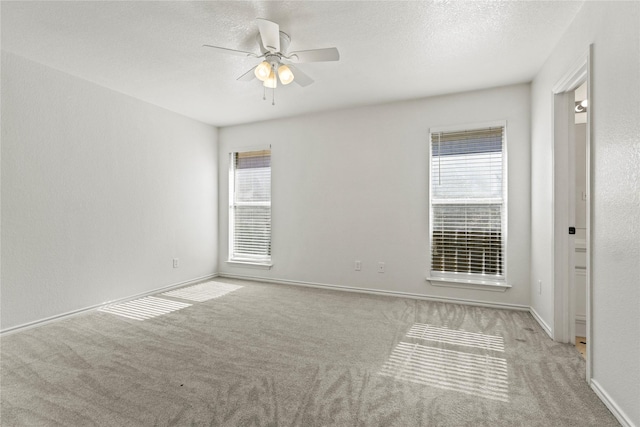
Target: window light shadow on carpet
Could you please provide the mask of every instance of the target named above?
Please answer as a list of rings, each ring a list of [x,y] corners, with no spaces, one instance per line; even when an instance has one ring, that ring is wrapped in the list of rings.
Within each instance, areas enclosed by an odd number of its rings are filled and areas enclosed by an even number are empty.
[[[488,352],[504,352],[504,338],[500,336],[469,332],[424,324],[415,323],[407,333],[405,338],[416,339],[437,343],[432,346],[409,342],[399,342],[380,371],[379,375],[391,377],[397,380],[411,382],[499,401],[508,402],[508,376],[506,359],[483,354],[478,354],[452,350],[441,347],[459,346],[476,348]]]
[[[99,311],[137,320],[145,320],[156,317],[191,306],[191,304],[163,299],[151,296],[142,298],[123,303],[108,305],[97,310]]]
[[[177,298],[193,301],[201,302],[220,297],[243,287],[241,286],[211,281],[162,293],[162,295]]]
[[[435,327],[431,325],[416,323],[407,334],[407,337],[415,338],[430,341],[440,342],[462,346],[472,347],[496,351],[504,352],[504,338],[497,336],[463,331],[439,327]]]
[[[415,344],[400,342],[393,351],[389,359],[381,369],[380,375],[392,377],[398,380],[407,381],[499,401],[509,402],[508,387],[507,364],[505,359],[482,355],[478,355]]]

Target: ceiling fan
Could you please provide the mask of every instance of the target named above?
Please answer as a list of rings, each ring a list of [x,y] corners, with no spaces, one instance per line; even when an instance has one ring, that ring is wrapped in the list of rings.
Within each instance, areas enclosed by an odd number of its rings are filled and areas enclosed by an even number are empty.
[[[214,49],[222,53],[255,58],[264,60],[237,78],[238,81],[250,81],[256,78],[263,82],[265,88],[276,89],[279,80],[281,84],[286,85],[294,81],[304,88],[315,81],[292,64],[296,63],[338,61],[340,57],[336,47],[288,52],[291,39],[289,35],[281,31],[277,23],[257,17],[259,32],[257,39],[260,54],[205,44],[202,46]]]

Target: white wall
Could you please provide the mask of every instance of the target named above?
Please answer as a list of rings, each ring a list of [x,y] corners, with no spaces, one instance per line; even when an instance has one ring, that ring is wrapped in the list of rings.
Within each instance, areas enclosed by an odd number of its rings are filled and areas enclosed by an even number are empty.
[[[213,273],[217,271],[217,129],[8,53],[2,52],[2,287],[2,330]],[[180,258],[181,265],[177,270],[172,268],[173,257]]]
[[[540,296],[532,286],[531,304],[549,324],[553,324],[552,262],[553,228],[551,204],[552,190],[552,88],[587,50],[590,43],[594,45],[591,100],[589,107],[592,111],[592,250],[592,377],[596,385],[616,404],[629,423],[640,426],[640,364],[640,341],[637,334],[640,329],[640,183],[640,152],[639,148],[640,122],[640,2],[586,2],[580,12],[532,83],[532,246],[531,281],[543,278],[545,285]]]
[[[220,273],[283,280],[288,280],[508,304],[529,306],[530,192],[530,85],[525,84],[475,92],[337,111],[219,129],[219,191]],[[430,127],[476,123],[506,119],[508,131],[509,203],[508,254],[508,282],[514,286],[504,293],[432,286],[426,279],[428,255],[428,133]],[[270,271],[227,265],[228,243],[228,152],[260,144],[272,144],[272,253],[274,265]],[[376,266],[379,261],[386,262],[386,274],[377,273]],[[362,272],[354,271],[354,260],[362,260]]]

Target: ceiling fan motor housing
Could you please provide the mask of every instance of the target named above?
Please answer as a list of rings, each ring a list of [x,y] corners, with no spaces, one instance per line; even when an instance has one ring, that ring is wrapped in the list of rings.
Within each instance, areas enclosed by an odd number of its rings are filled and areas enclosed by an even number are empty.
[[[285,56],[288,51],[290,45],[291,39],[289,35],[282,31],[279,31],[280,47],[280,51],[276,53],[279,53]],[[257,39],[258,43],[263,54],[270,52],[263,45],[260,33],[257,33]]]

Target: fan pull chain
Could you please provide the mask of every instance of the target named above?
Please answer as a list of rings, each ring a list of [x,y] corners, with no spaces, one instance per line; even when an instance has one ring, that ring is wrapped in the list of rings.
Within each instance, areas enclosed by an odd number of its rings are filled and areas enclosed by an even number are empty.
[[[263,100],[266,100],[266,87],[263,86]]]
[[[277,86],[277,80],[275,63],[272,62],[271,65],[272,73],[274,74],[275,82],[274,87],[272,87],[272,106],[276,105],[275,104],[275,86]]]

